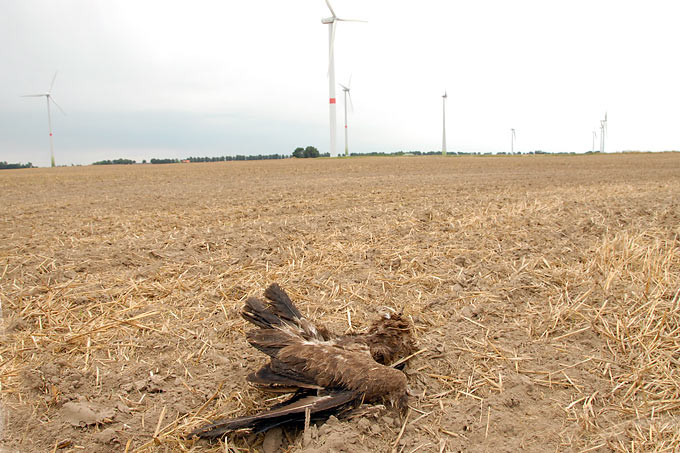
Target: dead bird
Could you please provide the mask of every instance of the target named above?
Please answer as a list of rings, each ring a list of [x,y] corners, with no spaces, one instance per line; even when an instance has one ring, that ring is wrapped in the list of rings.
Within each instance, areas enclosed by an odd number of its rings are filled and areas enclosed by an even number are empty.
[[[408,408],[408,389],[405,373],[389,365],[415,351],[412,323],[400,313],[388,313],[372,323],[367,332],[362,334],[334,335],[323,325],[313,323],[302,315],[282,288],[275,282],[264,291],[265,301],[252,297],[247,300],[241,314],[243,318],[259,328],[247,332],[248,343],[270,357],[269,362],[247,377],[248,382],[260,389],[278,393],[294,393],[289,399],[263,412],[253,415],[219,420],[191,432],[188,437],[218,438],[233,430],[246,429],[259,432],[284,424],[304,421],[308,411],[312,420],[324,419],[333,414],[340,414],[364,402],[384,403],[403,412]]]

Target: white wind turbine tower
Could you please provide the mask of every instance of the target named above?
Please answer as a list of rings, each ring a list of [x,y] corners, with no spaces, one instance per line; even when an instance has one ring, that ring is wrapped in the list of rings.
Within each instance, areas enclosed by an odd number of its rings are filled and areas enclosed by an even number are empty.
[[[513,127],[511,130],[511,154],[514,154],[514,144],[516,139],[516,135],[515,130]]]
[[[444,157],[447,153],[446,142],[446,126],[445,109],[447,96],[446,89],[445,92],[443,96],[442,95],[443,101],[443,126],[442,147],[442,154]]]
[[[347,102],[349,97],[350,106],[353,112],[353,104],[351,98],[350,90],[351,82],[351,75],[347,85],[346,86],[339,84],[342,88],[344,93],[344,115],[345,145],[345,154],[346,158],[349,155],[348,150],[348,131],[347,110]]]
[[[51,94],[52,89],[58,72],[55,72],[50,87],[49,91],[45,93],[24,95],[21,97],[40,97],[45,96],[47,104],[48,124],[50,143],[50,147],[51,167],[55,167],[55,162],[53,146],[53,138],[51,122],[50,102],[54,103],[65,116],[65,113],[61,107],[56,103]]]
[[[336,23],[340,21],[361,22],[367,22],[362,20],[358,20],[338,18],[331,6],[329,0],[325,1],[331,13],[331,17],[321,19],[323,24],[329,25],[329,63],[328,67],[329,89],[329,105],[330,127],[330,155],[333,156],[336,151],[336,129],[337,125],[336,116],[335,79],[334,56],[334,42]]]
[[[607,112],[605,112],[605,115],[604,120],[600,120],[600,152],[603,153],[605,152],[605,138],[607,131]]]
[[[592,135],[592,144],[591,151],[595,152],[595,141],[597,137],[597,133],[596,130],[593,130]]]

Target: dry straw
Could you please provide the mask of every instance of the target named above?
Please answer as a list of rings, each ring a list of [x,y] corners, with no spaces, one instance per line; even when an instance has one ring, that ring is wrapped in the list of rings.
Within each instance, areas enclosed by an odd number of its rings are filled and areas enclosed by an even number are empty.
[[[238,433],[219,445],[184,439],[185,433],[215,417],[248,414],[280,401],[245,386],[245,376],[265,360],[244,342],[247,327],[237,314],[244,300],[275,280],[288,290],[308,317],[322,320],[336,332],[361,331],[384,310],[404,310],[414,321],[420,349],[407,363],[413,416],[400,420],[386,408],[370,409],[326,431],[307,428],[309,447],[321,448],[338,434],[359,451],[465,451],[473,448],[568,451],[678,451],[680,447],[680,267],[678,203],[680,159],[676,154],[567,157],[529,156],[506,158],[408,158],[257,162],[14,171],[0,174],[4,209],[0,231],[0,293],[4,333],[0,348],[0,393],[7,416],[5,445],[24,451],[112,448],[122,451],[261,451],[263,437]],[[67,426],[60,417],[61,405],[71,399],[116,410],[113,422],[82,428]],[[302,450],[302,434],[286,430],[281,444],[290,451]]]

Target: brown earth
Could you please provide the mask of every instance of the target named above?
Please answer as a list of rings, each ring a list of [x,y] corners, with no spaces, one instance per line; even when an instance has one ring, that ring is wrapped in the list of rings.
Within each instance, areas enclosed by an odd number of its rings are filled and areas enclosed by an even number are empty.
[[[0,347],[0,451],[193,451],[415,452],[680,451],[680,153],[576,156],[362,158],[38,169],[0,171],[0,296],[3,332]],[[407,419],[383,407],[363,407],[348,420],[332,420],[310,429],[307,442],[297,430],[276,430],[267,435],[230,434],[227,444],[183,439],[183,435],[213,417],[251,413],[274,402],[271,396],[248,387],[244,377],[265,360],[244,341],[245,322],[238,315],[243,300],[278,281],[310,318],[325,320],[335,331],[361,330],[385,307],[403,308],[415,323],[421,353],[410,360],[406,370],[413,397]]]

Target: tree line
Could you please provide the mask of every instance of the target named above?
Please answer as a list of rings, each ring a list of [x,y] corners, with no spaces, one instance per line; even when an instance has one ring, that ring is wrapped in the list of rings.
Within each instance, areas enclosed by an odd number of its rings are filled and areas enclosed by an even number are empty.
[[[134,164],[137,162],[134,160],[127,159],[121,158],[118,159],[98,161],[93,163],[92,165],[129,165]]]
[[[230,156],[208,157],[189,157],[183,160],[187,160],[190,162],[209,162],[232,161],[257,160],[284,159],[288,157],[280,154],[269,154],[267,155],[260,154],[256,155],[242,155]],[[152,161],[153,164],[153,158]]]
[[[307,158],[330,157],[330,153],[320,153],[316,147],[312,146],[298,147],[289,155],[280,154],[236,155],[232,156],[198,157],[191,156],[183,159],[175,158],[153,158],[148,161],[152,164],[166,164],[181,163],[243,161],[284,159],[292,157],[295,158]],[[401,150],[389,153],[385,152],[353,153],[349,155],[353,157],[368,156],[395,156],[414,155],[419,156],[436,155],[440,155],[442,151],[424,151],[416,150],[406,151]],[[92,165],[114,165],[137,164],[135,160],[119,158],[119,159],[97,161]],[[473,156],[480,155],[484,156],[494,154],[490,152],[458,152],[452,151],[447,153],[448,155],[469,156]],[[5,162],[0,162],[0,169],[5,168],[27,168],[33,165],[29,163],[23,166],[20,164],[8,164]],[[523,153],[526,154],[550,154],[540,150]],[[512,154],[504,152],[495,153],[499,155]],[[576,154],[574,153],[551,153],[554,154]],[[144,159],[141,163],[146,164],[148,160]],[[515,152],[514,154],[524,154],[521,152]]]
[[[27,164],[15,163],[9,163],[5,161],[0,161],[0,169],[12,169],[31,168],[35,168],[32,164],[31,162],[25,163]]]
[[[266,160],[286,159],[292,157],[305,158],[330,157],[330,153],[320,153],[316,147],[308,146],[305,148],[299,147],[295,149],[291,155],[277,154],[244,155],[203,157],[193,156],[181,159],[177,158],[151,158],[148,163],[155,164],[189,163],[200,162],[216,162],[239,161]],[[136,160],[124,159],[119,159],[95,161],[92,165],[136,164]],[[142,163],[147,164],[146,158]]]
[[[384,152],[357,153],[350,153],[350,156],[354,157],[363,156],[392,156],[415,155],[440,155],[442,151],[432,151],[424,152],[416,150],[410,151],[404,151],[400,150],[395,152],[388,153]],[[455,152],[448,154],[456,154]]]

